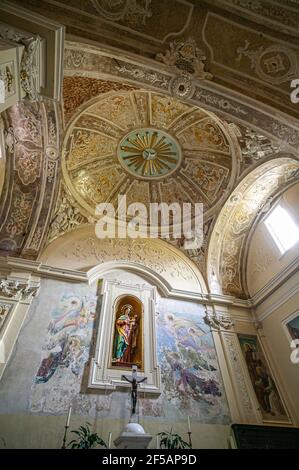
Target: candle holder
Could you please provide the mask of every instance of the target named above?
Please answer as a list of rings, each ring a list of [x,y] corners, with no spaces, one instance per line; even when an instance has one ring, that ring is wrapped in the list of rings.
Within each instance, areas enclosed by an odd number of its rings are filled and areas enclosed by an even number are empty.
[[[188,431],[189,443],[190,448],[192,449],[192,441],[191,437],[192,433],[191,431]]]
[[[63,440],[62,447],[60,448],[65,449],[66,449],[66,443],[67,433],[69,426],[70,425],[65,425],[65,427],[63,428],[65,428]]]

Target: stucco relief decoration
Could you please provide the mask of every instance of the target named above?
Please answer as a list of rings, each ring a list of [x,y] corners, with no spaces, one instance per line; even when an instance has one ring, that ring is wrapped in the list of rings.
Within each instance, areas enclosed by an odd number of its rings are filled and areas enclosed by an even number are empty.
[[[236,335],[229,333],[223,333],[223,337],[226,348],[228,354],[238,388],[239,393],[239,397],[241,400],[249,423],[252,422],[256,422],[253,412],[253,406],[246,383],[244,377],[243,369],[241,363],[241,359],[238,352],[238,348]]]
[[[202,80],[203,79],[212,79],[212,74],[204,70],[205,66],[206,57],[204,53],[197,45],[193,38],[189,38],[185,40],[177,40],[170,43],[169,48],[164,54],[160,53],[156,54],[156,60],[164,63],[172,70],[180,74],[172,79],[170,86],[172,94],[182,99],[191,97],[195,91],[194,79]]]
[[[10,212],[6,222],[5,229],[6,233],[13,239],[15,235],[20,235],[26,231],[31,213],[32,209],[32,205],[34,201],[34,199],[30,193],[28,194],[22,192],[19,186],[16,185],[15,188],[13,201],[11,205]]]
[[[21,144],[17,146],[15,154],[16,156],[16,165],[19,177],[23,184],[27,185],[34,182],[40,175],[41,169],[41,164],[42,156],[40,150],[33,150],[27,149]]]
[[[215,314],[209,314],[207,311],[206,314],[204,318],[205,323],[211,327],[213,329],[219,330],[222,329],[229,330],[233,327],[234,323],[232,319],[231,319],[229,315],[224,315],[213,313]]]
[[[0,37],[4,39],[24,45],[24,49],[21,60],[20,69],[20,80],[21,86],[29,100],[36,101],[38,98],[39,89],[38,80],[38,51],[41,39],[38,35],[34,36],[24,33],[4,23],[0,22]]]
[[[169,66],[174,70],[191,75],[194,79],[211,79],[213,78],[212,74],[204,70],[206,58],[205,53],[199,48],[193,38],[189,38],[185,40],[177,40],[170,43],[169,48],[164,54],[160,53],[156,54],[156,60],[160,61]]]
[[[298,70],[297,61],[298,63],[298,58],[295,52],[285,46],[277,45],[270,46],[266,48],[262,46],[255,48],[249,44],[251,43],[246,39],[244,46],[240,46],[237,50],[237,56],[236,61],[240,62],[244,56],[249,59],[251,63],[251,69],[262,79],[272,84],[280,84],[288,81],[292,78],[295,77]]]
[[[152,11],[150,7],[153,0],[92,0],[92,2],[100,14],[110,21],[125,21],[128,25],[132,27],[138,24],[145,24],[147,19],[152,16]]]
[[[80,213],[80,209],[76,206],[74,201],[72,197],[64,191],[62,190],[56,210],[53,217],[49,228],[48,241],[51,241],[57,237],[61,234],[73,229],[78,226],[82,224],[87,222],[87,219]]]
[[[129,81],[138,87],[147,86],[155,87],[155,90],[168,91],[179,99],[187,99],[192,98],[197,106],[206,106],[216,112],[220,111],[228,115],[230,120],[234,117],[243,120],[248,128],[254,127],[259,129],[265,135],[270,134],[274,137],[284,141],[286,146],[290,146],[297,150],[299,139],[299,132],[291,125],[280,123],[277,115],[266,113],[262,108],[257,109],[248,102],[242,102],[237,98],[227,93],[219,92],[211,83],[212,91],[206,89],[189,74],[176,74],[171,70],[159,70],[151,68],[150,64],[147,65],[133,64],[122,57],[110,57],[106,53],[99,51],[94,51],[89,48],[78,43],[71,42],[67,42],[66,50],[66,54],[69,58],[73,52],[80,49],[86,58],[87,64],[76,69],[74,66],[65,64],[65,75],[74,76],[79,73],[85,76],[100,78],[102,72],[111,79],[124,79]],[[249,61],[246,57],[243,60]],[[285,86],[288,86],[287,81]]]
[[[1,64],[0,67],[0,79],[3,80],[5,89],[5,94],[7,98],[15,93],[15,67],[14,62],[7,62],[9,63]]]
[[[244,138],[240,140],[244,143],[242,150],[242,155],[254,161],[257,161],[265,157],[278,153],[281,149],[280,145],[270,141],[267,137],[251,129],[246,129],[246,132]]]
[[[85,51],[78,49],[67,49],[65,50],[64,59],[64,63],[66,67],[73,68],[78,68],[82,66],[86,65],[88,56],[85,52]]]
[[[235,114],[238,116],[246,116],[247,111],[243,106],[237,105],[234,101],[223,98],[219,95],[218,96],[214,93],[209,92],[209,91],[197,88],[195,93],[195,97],[201,102],[202,101],[207,104],[211,106],[215,106],[221,110]]]
[[[118,194],[126,195],[128,205],[132,202],[143,202],[147,208],[150,202],[182,203],[190,201],[190,195],[194,201],[203,203],[206,210],[212,212],[214,207],[225,195],[235,176],[237,153],[234,142],[231,138],[228,126],[217,118],[196,107],[188,105],[168,96],[144,91],[121,91],[107,94],[90,102],[70,123],[64,140],[62,166],[64,181],[69,192],[80,207],[94,218],[96,204],[109,201],[116,205]]]
[[[54,263],[63,266],[67,263],[70,268],[75,268],[81,270],[86,270],[97,264],[118,260],[121,262],[134,262],[141,266],[146,266],[167,279],[170,285],[174,285],[178,289],[189,289],[195,292],[202,292],[202,287],[199,283],[198,278],[200,276],[196,268],[183,253],[169,244],[160,240],[154,239],[104,239],[100,240],[93,235],[93,227],[89,229],[82,227],[82,238],[76,241],[72,240],[70,243],[58,245],[58,241],[53,241],[53,247],[49,246],[45,261],[49,264]]]
[[[4,131],[6,148],[15,170],[9,184],[1,195],[0,212],[6,210],[1,214],[0,237],[0,249],[2,253],[17,256],[30,250],[30,257],[34,258],[38,253],[48,221],[48,212],[52,206],[57,176],[59,145],[59,132],[57,122],[58,117],[57,104],[47,99],[36,102],[23,101],[5,111],[5,121]]]
[[[284,25],[298,27],[299,16],[297,12],[292,9],[288,10],[285,6],[285,2],[278,2],[274,4],[270,1],[252,0],[231,0],[233,4],[242,8],[247,9],[259,15],[261,15],[268,19],[273,20],[276,22],[280,22]],[[291,3],[298,4],[298,0],[290,0]]]
[[[244,297],[243,276],[241,266],[241,260],[243,255],[243,251],[249,230],[256,216],[270,199],[272,194],[277,192],[296,177],[296,172],[298,171],[299,163],[289,158],[277,158],[265,163],[248,175],[236,189],[222,210],[219,216],[210,242],[208,262],[209,268],[209,283],[215,283],[215,275],[218,280],[221,292],[228,294],[232,294],[240,297]]]
[[[154,71],[133,65],[134,64],[127,64],[119,60],[115,61],[115,68],[119,75],[129,78],[137,82],[149,84],[158,88],[167,89],[169,85],[170,81],[170,77],[156,71]]]
[[[5,303],[1,301],[0,302],[0,333],[12,309],[13,305],[9,303]]]
[[[39,287],[38,285],[29,285],[31,284],[13,280],[0,280],[0,295],[13,299],[29,300],[37,294]]]

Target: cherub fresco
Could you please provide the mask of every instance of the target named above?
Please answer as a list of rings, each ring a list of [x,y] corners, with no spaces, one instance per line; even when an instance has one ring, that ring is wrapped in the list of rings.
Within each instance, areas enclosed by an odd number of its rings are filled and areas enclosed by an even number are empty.
[[[45,383],[54,375],[58,367],[68,367],[72,371],[74,375],[78,376],[88,358],[88,351],[93,323],[95,314],[96,298],[85,297],[81,298],[71,294],[63,296],[57,309],[52,311],[52,319],[48,327],[46,343],[43,349],[43,357],[35,379],[35,383]]]

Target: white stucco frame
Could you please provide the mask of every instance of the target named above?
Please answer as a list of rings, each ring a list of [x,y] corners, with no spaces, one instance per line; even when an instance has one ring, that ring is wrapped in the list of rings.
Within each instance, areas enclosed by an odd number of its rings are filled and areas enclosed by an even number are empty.
[[[119,281],[115,279],[103,280],[102,289],[102,303],[98,328],[95,355],[91,362],[91,364],[88,387],[93,388],[107,390],[114,390],[117,388],[128,388],[132,386],[129,383],[121,379],[123,373],[131,374],[131,372],[111,367],[110,354],[114,329],[114,309],[115,303],[122,295],[131,295],[136,297],[143,303],[143,323],[144,339],[143,337],[144,370],[137,373],[142,377],[147,377],[147,381],[143,382],[139,386],[144,393],[157,394],[161,394],[161,385],[160,370],[158,365],[157,356],[155,322],[155,309],[156,287],[150,286],[146,284],[131,284]]]

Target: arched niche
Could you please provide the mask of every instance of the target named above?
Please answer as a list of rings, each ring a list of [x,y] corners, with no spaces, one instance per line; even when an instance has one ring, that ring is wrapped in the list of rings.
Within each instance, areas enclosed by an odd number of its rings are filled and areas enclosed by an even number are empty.
[[[129,383],[123,378],[124,374],[131,375],[132,365],[138,365],[138,376],[148,379],[139,386],[144,393],[155,394],[161,394],[161,382],[160,371],[157,359],[155,309],[157,287],[148,283],[125,281],[113,275],[116,271],[112,271],[112,275],[105,278],[101,283],[101,308],[97,330],[95,351],[91,363],[88,386],[91,389],[98,389],[100,392],[131,387]],[[115,342],[118,333],[116,324],[119,319],[125,320],[125,305],[130,305],[133,311],[129,313],[130,321],[135,321],[134,316],[137,315],[136,324],[138,331],[133,331],[134,325],[130,325],[132,329],[127,333],[128,345],[124,352],[123,361],[117,364],[114,360]],[[137,332],[136,344],[137,350],[133,357],[127,357],[126,352],[133,346],[134,336]]]
[[[115,300],[113,308],[113,314],[114,332],[112,338],[112,343],[110,347],[111,357],[111,366],[120,369],[131,369],[133,365],[137,365],[138,369],[142,371],[144,370],[144,352],[143,345],[144,331],[143,324],[144,306],[140,299],[135,296],[127,294],[121,296]]]
[[[257,167],[242,180],[226,202],[217,219],[211,236],[208,251],[207,269],[209,288],[212,293],[233,295],[239,298],[246,298],[245,277],[245,265],[244,252],[247,238],[253,223],[259,213],[272,196],[293,182],[297,177],[299,166],[299,161],[289,157],[280,157],[266,162]]]

